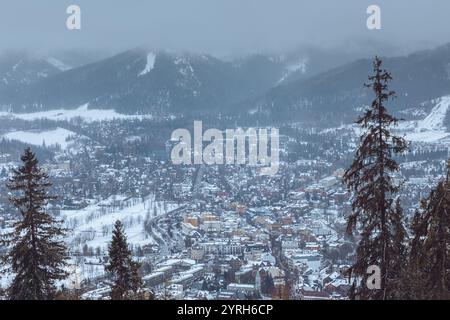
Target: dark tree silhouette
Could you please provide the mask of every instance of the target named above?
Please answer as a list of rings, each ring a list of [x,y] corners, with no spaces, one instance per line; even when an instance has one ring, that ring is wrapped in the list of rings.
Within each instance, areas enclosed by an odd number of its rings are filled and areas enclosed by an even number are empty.
[[[38,161],[31,149],[27,148],[21,158],[23,165],[13,171],[13,175],[6,187],[13,193],[10,200],[13,205],[21,213],[21,219],[14,224],[14,231],[4,236],[2,241],[12,249],[3,259],[7,271],[13,272],[14,278],[8,289],[8,297],[13,300],[43,300],[54,299],[56,290],[54,282],[67,278],[67,273],[63,270],[66,265],[67,250],[61,239],[65,234],[65,229],[61,228],[59,223],[45,211],[48,201],[56,198],[49,195],[47,191],[52,185],[48,180],[48,176],[38,165]]]
[[[398,265],[397,254],[403,244],[402,234],[404,230],[402,219],[402,211],[395,204],[395,195],[400,187],[394,183],[392,175],[400,169],[393,156],[403,152],[407,149],[407,144],[403,138],[393,135],[389,129],[399,121],[387,112],[385,104],[388,100],[395,96],[395,92],[389,90],[389,83],[392,79],[391,74],[382,68],[382,61],[377,57],[373,61],[374,75],[369,77],[369,83],[364,85],[374,90],[375,98],[371,105],[356,122],[364,131],[360,140],[360,145],[356,152],[355,158],[351,166],[344,175],[344,181],[354,194],[352,205],[353,210],[348,219],[347,231],[351,234],[355,231],[359,231],[360,240],[358,244],[356,261],[349,271],[355,282],[353,287],[355,291],[350,296],[361,299],[386,299],[395,297],[398,270],[394,267]],[[371,265],[377,265],[381,271],[381,290],[369,290],[366,285],[367,277],[367,268]]]
[[[412,222],[413,239],[411,245],[410,261],[411,287],[410,298],[421,299],[450,299],[450,192],[450,161],[448,161],[447,175],[445,179],[438,183],[437,187],[432,191],[427,199],[423,199],[421,203],[421,210],[417,211]]]
[[[111,299],[116,300],[123,300],[136,298],[139,291],[142,287],[142,279],[138,271],[140,267],[140,264],[132,260],[131,252],[128,246],[122,223],[120,221],[116,221],[113,232],[112,241],[109,247],[109,263],[106,267],[106,270],[112,274],[114,282],[111,293]]]

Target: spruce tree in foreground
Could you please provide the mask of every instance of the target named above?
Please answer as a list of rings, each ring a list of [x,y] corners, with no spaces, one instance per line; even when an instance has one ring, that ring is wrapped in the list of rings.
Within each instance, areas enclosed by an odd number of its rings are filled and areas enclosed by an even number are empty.
[[[422,200],[421,205],[421,210],[416,212],[412,223],[413,239],[411,244],[410,263],[411,287],[410,298],[419,299],[450,299],[450,162],[449,160],[446,179],[438,183],[437,187],[432,191],[427,199]]]
[[[131,252],[128,246],[122,223],[120,221],[116,221],[113,232],[112,241],[109,247],[109,263],[106,267],[106,270],[112,274],[114,282],[111,293],[111,299],[116,300],[134,299],[139,290],[142,286],[142,279],[138,272],[140,264],[132,260]]]
[[[64,271],[67,250],[61,239],[65,234],[65,230],[60,227],[58,222],[45,211],[48,201],[56,198],[49,195],[47,191],[52,185],[48,180],[48,176],[38,165],[38,161],[31,149],[27,148],[21,158],[24,165],[13,171],[13,175],[7,186],[13,195],[10,198],[11,203],[17,208],[21,215],[21,219],[14,224],[14,231],[4,236],[2,241],[12,249],[3,259],[7,271],[15,275],[7,291],[9,298],[13,300],[43,300],[54,299],[56,290],[55,282],[66,278],[68,274]]]
[[[392,79],[392,75],[382,68],[382,61],[377,56],[373,62],[374,70],[374,75],[369,77],[369,83],[365,85],[373,90],[375,98],[371,105],[356,122],[364,131],[352,165],[345,173],[344,180],[350,190],[354,192],[354,196],[352,204],[352,213],[348,218],[347,230],[350,235],[356,230],[360,237],[357,250],[356,261],[349,271],[354,282],[349,296],[359,299],[391,299],[397,297],[399,288],[398,267],[401,263],[399,253],[404,253],[404,235],[403,214],[399,204],[395,202],[395,195],[399,189],[392,179],[392,174],[399,170],[399,166],[393,158],[394,155],[404,152],[407,148],[405,140],[392,134],[390,128],[399,121],[387,112],[384,104],[394,96],[395,92],[389,90],[389,83]],[[381,290],[371,290],[366,287],[367,276],[367,268],[372,265],[377,265],[381,271]]]

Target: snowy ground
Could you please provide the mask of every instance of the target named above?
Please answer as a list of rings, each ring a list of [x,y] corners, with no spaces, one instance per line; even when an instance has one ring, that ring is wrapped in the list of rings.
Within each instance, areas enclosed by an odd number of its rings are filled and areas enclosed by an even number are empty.
[[[429,115],[423,120],[418,122],[418,130],[424,129],[429,130],[439,130],[444,127],[443,122],[447,112],[450,105],[450,96],[446,96],[438,99],[436,105],[431,111]]]
[[[145,199],[137,198],[127,198],[120,196],[107,198],[108,199],[92,205],[80,210],[62,210],[61,217],[65,222],[66,226],[71,230],[69,240],[69,245],[73,248],[80,250],[84,244],[95,249],[96,248],[106,249],[111,239],[111,232],[115,221],[121,220],[124,226],[128,241],[130,245],[135,245],[156,244],[157,240],[151,235],[147,235],[144,230],[144,222],[147,216],[153,218],[165,214],[179,207],[177,204],[159,201],[155,200],[154,196],[150,196]]]
[[[63,149],[67,149],[70,142],[66,140],[71,136],[75,136],[77,133],[61,128],[56,128],[58,129],[47,131],[16,131],[5,134],[1,137],[10,140],[17,140],[27,144],[41,146],[45,143],[47,147],[58,145]]]
[[[156,55],[152,52],[150,52],[147,56],[147,61],[146,66],[144,69],[138,76],[142,76],[147,74],[148,73],[152,70],[153,70],[156,58]]]
[[[31,121],[40,119],[59,120],[61,121],[79,118],[86,122],[104,121],[118,119],[130,119],[153,118],[149,115],[126,115],[118,113],[116,111],[108,109],[88,109],[88,103],[76,109],[60,109],[30,113],[20,113],[0,112],[0,118],[4,117],[7,118],[16,118],[24,120]]]
[[[450,134],[444,124],[445,117],[450,107],[450,96],[444,96],[444,97],[437,99],[433,102],[435,105],[427,116],[422,120],[402,121],[394,128],[397,134],[404,136],[406,140],[421,143],[445,143],[450,145]],[[360,127],[355,124],[343,125],[341,127],[325,129],[321,133],[329,134],[341,131],[348,131],[357,136],[361,135],[363,132]]]
[[[415,142],[432,143],[438,142],[450,136],[450,133],[442,131],[426,130],[428,131],[419,132],[415,132],[406,134],[405,139],[409,141]]]
[[[431,143],[439,141],[450,136],[450,133],[447,132],[447,129],[444,125],[444,120],[448,110],[450,106],[450,96],[446,96],[436,100],[435,102],[436,104],[431,111],[423,120],[415,121],[409,121],[404,124],[405,129],[412,129],[413,132],[407,132],[406,139],[410,141],[417,142]]]

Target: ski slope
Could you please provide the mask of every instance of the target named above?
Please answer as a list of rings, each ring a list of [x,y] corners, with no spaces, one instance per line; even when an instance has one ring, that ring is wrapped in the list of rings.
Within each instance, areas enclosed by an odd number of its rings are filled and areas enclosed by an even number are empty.
[[[450,106],[450,96],[446,96],[436,100],[436,105],[432,109],[428,115],[422,120],[417,121],[414,125],[414,131],[406,134],[406,139],[413,142],[434,143],[442,140],[450,136],[450,133],[448,133],[444,123],[445,118]]]
[[[147,61],[146,66],[144,69],[138,76],[143,76],[147,74],[153,70],[156,58],[156,55],[152,52],[150,52],[147,56]]]
[[[433,100],[434,106],[426,117],[421,120],[401,121],[393,128],[397,134],[404,136],[406,140],[413,142],[424,143],[441,143],[450,144],[450,134],[444,124],[445,119],[450,107],[450,96],[446,96]],[[342,131],[349,132],[355,136],[360,136],[364,131],[357,125],[353,123],[349,125],[348,124],[335,128],[329,128],[321,131],[322,134],[332,134]]]
[[[450,96],[446,96],[439,99],[437,104],[433,108],[428,116],[424,119],[418,122],[418,130],[440,130],[445,129],[444,124],[444,120],[450,105]]]

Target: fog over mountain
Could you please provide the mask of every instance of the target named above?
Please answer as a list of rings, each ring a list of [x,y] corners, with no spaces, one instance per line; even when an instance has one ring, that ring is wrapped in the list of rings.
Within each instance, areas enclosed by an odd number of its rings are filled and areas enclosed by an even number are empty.
[[[0,50],[21,49],[46,50],[80,48],[93,50],[106,49],[118,52],[142,45],[147,45],[155,49],[202,52],[219,56],[252,52],[283,51],[306,45],[311,45],[331,48],[336,47],[373,52],[381,50],[394,54],[402,54],[443,44],[450,41],[448,12],[450,12],[450,2],[445,0],[434,0],[431,7],[426,1],[408,0],[391,1],[385,0],[372,1],[364,0],[330,1],[325,0],[313,1],[283,0],[279,1],[263,0],[235,0],[219,1],[199,0],[185,1],[181,0],[119,1],[112,2],[104,0],[93,1],[85,0],[72,1],[62,0],[57,2],[49,0],[34,1],[16,0],[3,0],[0,11]],[[380,5],[382,15],[382,30],[371,31],[366,28],[366,8],[372,4]],[[80,31],[69,31],[66,27],[66,8],[74,3],[80,6],[82,26]]]
[[[152,51],[146,48],[135,48],[102,60],[77,66],[63,56],[37,56],[22,54],[0,55],[0,110],[22,113],[53,110],[62,108],[72,110],[88,105],[90,109],[112,109],[123,114],[144,114],[156,116],[178,115],[189,117],[223,114],[250,121],[314,121],[316,125],[327,125],[353,121],[359,108],[370,103],[370,96],[363,86],[371,65],[370,59],[356,59],[357,54],[347,54],[335,51],[301,50],[282,55],[251,55],[231,60],[219,59],[207,54],[177,53],[162,51]],[[409,55],[385,58],[386,65],[394,71],[394,86],[399,96],[391,106],[394,111],[399,112],[425,105],[435,99],[450,95],[450,43],[430,50],[419,51]]]

